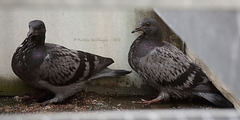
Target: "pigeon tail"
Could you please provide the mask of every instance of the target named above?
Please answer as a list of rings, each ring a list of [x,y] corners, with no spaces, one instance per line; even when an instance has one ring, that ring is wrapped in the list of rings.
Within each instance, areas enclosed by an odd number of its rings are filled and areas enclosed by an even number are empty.
[[[222,108],[234,108],[233,104],[221,95],[214,93],[197,93],[198,96],[202,97],[215,105]]]
[[[123,76],[127,74],[131,73],[131,71],[123,70],[117,70],[106,68],[105,69],[91,77],[89,80],[92,80],[101,78],[110,77],[116,77]]]

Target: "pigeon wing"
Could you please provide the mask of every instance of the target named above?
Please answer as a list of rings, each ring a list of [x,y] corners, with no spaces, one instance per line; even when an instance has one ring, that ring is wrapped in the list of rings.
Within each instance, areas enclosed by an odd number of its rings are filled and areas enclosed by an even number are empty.
[[[194,88],[195,87],[205,80],[208,80],[206,76],[201,70],[201,69],[190,61],[179,49],[174,46],[170,44],[166,43],[167,44],[161,47],[157,47],[144,57],[140,58],[140,61],[138,67],[140,74],[142,74],[145,78],[150,80],[150,82],[154,82],[151,84],[157,84],[165,87],[169,87],[181,90],[186,89]]]
[[[47,50],[47,55],[38,70],[37,73],[41,80],[44,80],[54,85],[60,86],[67,85],[68,85],[77,81],[82,81],[86,80],[92,76],[90,75],[92,75],[102,70],[108,66],[109,65],[113,63],[113,60],[110,58],[106,58],[92,54],[80,51],[74,50],[69,49],[62,46],[57,45],[53,44],[46,44]]]

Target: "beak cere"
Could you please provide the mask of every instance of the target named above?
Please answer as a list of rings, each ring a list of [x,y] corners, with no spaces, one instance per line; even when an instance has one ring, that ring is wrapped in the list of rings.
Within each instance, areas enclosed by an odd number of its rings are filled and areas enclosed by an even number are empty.
[[[136,28],[134,28],[136,29],[131,32],[132,33],[134,33],[139,31],[143,31],[142,26]]]
[[[32,36],[34,34],[34,30],[31,28],[30,28],[28,33],[27,34],[28,37]]]

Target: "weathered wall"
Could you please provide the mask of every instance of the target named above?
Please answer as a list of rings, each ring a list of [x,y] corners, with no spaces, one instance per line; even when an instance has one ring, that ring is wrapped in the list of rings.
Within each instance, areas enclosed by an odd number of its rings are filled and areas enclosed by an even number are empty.
[[[14,8],[4,8],[0,9],[0,26],[0,39],[3,44],[0,44],[1,56],[0,61],[0,91],[5,91],[0,93],[0,95],[11,95],[22,94],[33,90],[19,80],[14,74],[11,69],[11,57],[15,50],[25,38],[28,30],[28,22],[35,19],[39,19],[45,22],[47,31],[46,36],[46,42],[55,43],[74,49],[85,51],[112,58],[116,61],[110,66],[110,68],[131,70],[130,66],[128,65],[127,56],[131,43],[140,35],[139,33],[131,34],[131,31],[138,26],[142,18],[149,17],[153,17],[157,18],[163,27],[164,37],[168,41],[176,45],[183,50],[183,44],[180,40],[157,15],[154,11],[146,9],[128,9],[124,10],[120,9],[81,9],[59,8],[55,9],[49,8],[43,8],[19,7]],[[135,94],[139,95],[150,94],[154,94],[153,89],[149,86],[147,82],[140,77],[133,71],[132,73],[124,77],[119,78],[103,79],[98,81],[94,81],[84,90],[96,92],[102,94],[118,94],[129,95]]]
[[[93,53],[103,56],[114,58],[115,63],[110,66],[110,68],[131,70],[130,66],[128,65],[127,56],[130,46],[133,41],[139,34],[131,34],[132,31],[143,17],[154,15],[152,14],[145,14],[144,11],[139,12],[139,11],[132,9],[123,10],[109,9],[104,10],[100,9],[89,10],[83,9],[57,8],[53,9],[49,8],[42,8],[38,7],[34,8],[24,6],[26,7],[2,8],[0,10],[0,42],[1,40],[0,49],[0,91],[0,95],[12,95],[21,94],[32,90],[19,80],[11,70],[11,58],[15,50],[25,38],[28,31],[28,22],[32,20],[39,19],[45,22],[47,31],[46,36],[46,42],[59,44],[72,49],[76,49]],[[133,73],[124,77],[111,79],[103,79],[98,81],[94,81],[85,89],[88,91],[92,91],[100,93],[111,94],[149,94],[152,90],[143,79],[138,76],[134,71]]]

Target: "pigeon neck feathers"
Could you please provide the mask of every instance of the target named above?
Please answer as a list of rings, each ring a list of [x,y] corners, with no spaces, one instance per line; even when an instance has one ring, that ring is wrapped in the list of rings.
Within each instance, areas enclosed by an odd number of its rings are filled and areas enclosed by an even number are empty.
[[[41,34],[43,35],[34,36],[30,36],[26,38],[26,41],[28,43],[24,45],[30,45],[36,47],[40,46],[44,46],[45,44],[45,34]]]
[[[156,32],[150,33],[145,33],[145,31],[142,35],[146,38],[142,40],[148,40],[157,41],[161,42],[162,40],[162,33],[160,29],[160,28],[155,31]]]

